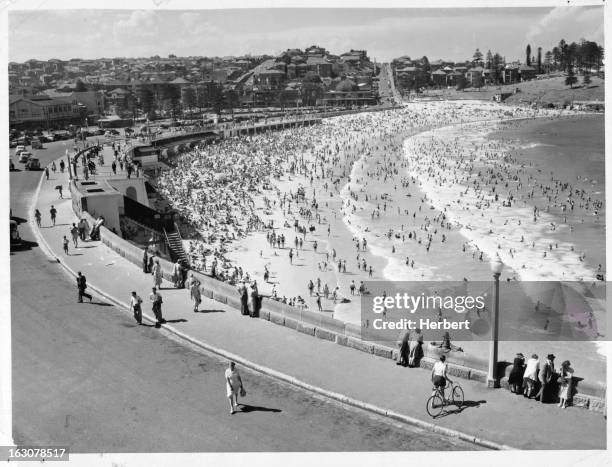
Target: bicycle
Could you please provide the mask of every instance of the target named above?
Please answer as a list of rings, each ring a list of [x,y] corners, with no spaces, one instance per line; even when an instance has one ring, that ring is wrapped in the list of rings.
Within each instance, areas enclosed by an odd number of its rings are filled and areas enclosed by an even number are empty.
[[[444,411],[446,406],[450,405],[454,405],[460,410],[464,403],[464,392],[460,385],[451,382],[449,387],[450,391],[450,400],[445,398],[443,388],[432,388],[435,390],[435,394],[431,395],[427,400],[426,407],[427,412],[432,418],[436,418]]]

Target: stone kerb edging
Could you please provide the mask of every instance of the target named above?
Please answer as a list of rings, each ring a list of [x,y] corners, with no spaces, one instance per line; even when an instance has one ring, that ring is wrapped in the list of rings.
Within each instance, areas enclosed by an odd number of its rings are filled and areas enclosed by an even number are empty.
[[[312,311],[298,309],[263,296],[258,317],[272,323],[284,326],[299,332],[374,355],[392,360],[398,360],[398,348],[380,343],[362,340],[360,326],[340,321]],[[478,357],[451,351],[446,353],[449,373],[453,376],[486,383],[488,362]],[[190,271],[201,283],[202,295],[228,305],[236,309],[240,309],[240,299],[236,287],[195,271]],[[574,405],[599,412],[605,412],[605,386],[581,381],[578,386],[581,392],[574,395]],[[142,265],[143,250],[118,236],[103,226],[99,229],[101,241],[110,248],[138,266]],[[424,356],[420,363],[420,368],[431,369],[441,353],[435,348],[423,345]],[[158,258],[161,266],[164,279],[171,281],[174,264],[162,258]],[[508,387],[507,376],[501,382],[503,387]]]

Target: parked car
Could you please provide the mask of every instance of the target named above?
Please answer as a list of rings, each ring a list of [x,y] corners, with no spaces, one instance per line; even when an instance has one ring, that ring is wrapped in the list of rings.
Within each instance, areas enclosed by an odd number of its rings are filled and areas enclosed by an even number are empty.
[[[32,153],[31,153],[27,151],[22,151],[19,156],[19,162],[21,163],[25,163],[32,157]]]
[[[40,168],[41,168],[39,159],[35,157],[31,157],[26,163],[25,166],[25,170],[40,170]]]
[[[47,142],[51,142],[55,141],[55,139],[54,135],[50,134],[44,134],[39,138],[43,141]]]
[[[22,240],[19,233],[18,227],[18,223],[14,220],[10,219],[10,246],[12,250],[15,247],[20,247],[22,243]]]
[[[16,146],[16,150],[15,152],[16,156],[19,156],[21,152],[25,151],[26,150],[24,145],[18,145]]]
[[[43,143],[41,139],[37,137],[32,140],[32,149],[42,149],[44,148]]]
[[[17,141],[15,140],[10,140],[9,143],[9,148],[13,148],[17,146]]]

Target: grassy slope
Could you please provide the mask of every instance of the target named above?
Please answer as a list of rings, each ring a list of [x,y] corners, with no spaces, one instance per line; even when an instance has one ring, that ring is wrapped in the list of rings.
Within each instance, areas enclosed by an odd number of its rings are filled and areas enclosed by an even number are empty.
[[[449,90],[433,90],[426,92],[423,96],[440,96],[446,99],[468,99],[491,100],[495,94],[514,92],[517,88],[521,91],[512,95],[505,102],[516,104],[538,101],[549,103],[562,103],[567,100],[588,101],[604,101],[604,80],[597,77],[592,77],[592,81],[588,88],[581,86],[582,78],[578,76],[578,84],[572,89],[564,84],[565,77],[553,77],[548,79],[536,80],[504,86],[488,86],[480,90],[468,89],[463,91]]]

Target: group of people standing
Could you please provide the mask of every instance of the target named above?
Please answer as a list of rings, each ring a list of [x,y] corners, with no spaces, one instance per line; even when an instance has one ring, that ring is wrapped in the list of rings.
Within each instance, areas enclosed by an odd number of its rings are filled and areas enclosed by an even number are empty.
[[[562,362],[560,370],[556,373],[554,363],[555,355],[549,353],[545,360],[540,360],[537,354],[533,354],[526,362],[523,353],[518,353],[515,357],[508,381],[512,392],[528,398],[534,398],[543,403],[554,400],[555,388],[558,388],[557,395],[559,399],[558,406],[565,409],[572,398],[573,386],[573,375],[574,371],[569,360]]]
[[[252,282],[247,286],[245,281],[241,281],[238,286],[238,292],[240,299],[241,307],[240,305],[241,314],[245,316],[257,317],[259,312],[260,300],[258,289],[256,280]]]

